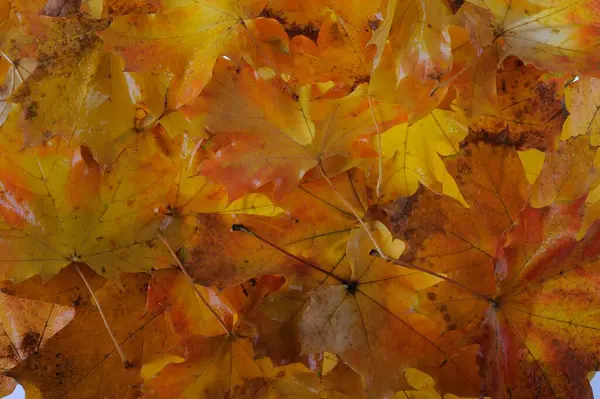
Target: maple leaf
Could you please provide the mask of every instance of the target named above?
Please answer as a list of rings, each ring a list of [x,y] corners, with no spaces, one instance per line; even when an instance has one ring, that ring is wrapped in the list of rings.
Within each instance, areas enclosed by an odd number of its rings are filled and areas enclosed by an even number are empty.
[[[250,278],[266,274],[278,274],[302,279],[306,271],[297,267],[303,264],[297,259],[293,259],[290,255],[331,263],[338,261],[344,251],[343,243],[352,228],[356,226],[355,220],[323,179],[300,185],[285,201],[275,203],[287,211],[271,217],[265,215],[228,212],[221,214],[198,214],[195,234],[187,240],[179,252],[185,266],[196,281],[203,284],[220,286],[238,284]],[[366,199],[364,184],[358,176],[345,173],[332,180],[357,209],[365,209]],[[232,232],[232,225],[241,225],[244,229],[260,235],[265,241],[257,240],[253,234],[244,235]],[[281,248],[286,252],[274,251],[271,245]]]
[[[597,78],[584,77],[570,85],[565,91],[565,102],[570,115],[564,123],[561,139],[567,139],[571,137],[582,135],[588,136],[590,145],[597,146],[600,142],[598,139],[598,131],[597,127],[598,121],[597,117],[598,107],[600,103],[599,94],[600,83]]]
[[[271,383],[269,378],[278,376],[267,371],[254,358],[251,339],[251,333],[244,321],[244,315],[253,310],[252,304],[270,291],[269,285],[265,286],[266,290],[258,288],[252,291],[248,296],[236,301],[235,291],[225,290],[218,295],[209,289],[202,287],[191,287],[181,272],[173,270],[166,270],[156,273],[151,283],[149,301],[149,309],[162,310],[167,313],[175,332],[182,338],[175,346],[169,349],[169,353],[183,360],[179,362],[167,364],[149,379],[144,385],[150,396],[163,397],[175,394],[181,397],[190,397],[205,396],[224,397],[230,395],[257,397],[259,391],[267,384],[267,390],[277,389],[277,385]]]
[[[106,26],[106,22],[83,17],[53,18],[28,14],[24,20],[26,36],[18,39],[25,42],[20,48],[35,47],[27,57],[34,57],[32,61],[23,58],[27,53],[10,56],[19,71],[26,67],[29,74],[19,73],[24,83],[13,91],[7,101],[12,107],[13,120],[6,121],[5,131],[13,136],[23,136],[16,139],[22,146],[37,145],[56,135],[66,138],[72,145],[87,145],[103,163],[110,163],[123,148],[118,145],[142,128],[151,127],[162,115],[169,78],[157,73],[129,73],[123,71],[123,62],[118,56],[102,51],[100,39],[94,33]]]
[[[87,112],[85,108],[94,98],[90,98],[87,85],[92,83],[96,67],[102,54],[96,50],[100,43],[94,32],[105,26],[104,22],[81,17],[77,18],[54,18],[25,13],[22,24],[25,28],[20,30],[21,36],[17,38],[21,49],[27,49],[38,62],[38,68],[11,97],[11,102],[19,104],[22,111],[18,125],[24,137],[23,144],[28,145],[38,144],[54,135],[63,135],[69,138],[73,133],[79,112]],[[96,96],[96,105],[100,104]]]
[[[452,54],[450,46],[450,36],[449,32],[450,12],[449,8],[435,1],[389,0],[387,6],[383,21],[373,35],[369,43],[377,45],[377,52],[375,56],[374,67],[378,66],[385,48],[386,41],[390,42],[395,58],[395,69],[398,82],[409,75],[414,75],[422,82],[429,80],[438,80],[452,68]]]
[[[135,367],[139,367],[164,351],[170,344],[166,321],[162,314],[148,314],[145,307],[148,278],[145,274],[124,274],[121,278],[122,286],[104,280],[86,268],[82,270],[87,277],[97,299],[102,306],[106,318],[130,363],[129,368],[125,368],[108,334],[103,320],[84,282],[73,268],[69,267],[63,270],[54,278],[44,285],[38,277],[8,288],[17,294],[34,295],[44,298],[51,298],[58,304],[74,306],[76,310],[75,317],[70,324],[49,340],[49,344],[10,372],[25,387],[27,395],[37,392],[48,398],[106,396],[116,395],[123,397],[135,392],[141,383],[141,378]]]
[[[463,68],[455,68],[458,73],[464,75],[462,81],[458,86],[463,93],[466,103],[465,108],[468,115],[477,116],[497,108],[496,89],[496,68],[506,57],[513,55],[540,68],[555,72],[592,74],[599,55],[597,51],[595,5],[594,1],[567,0],[555,2],[548,6],[525,0],[507,2],[503,0],[482,1],[476,0],[464,4],[457,14],[462,19],[462,23],[469,32],[473,48],[460,41],[460,45],[455,47],[454,54],[463,59]]]
[[[420,0],[361,1],[357,0],[9,0],[0,3],[0,348],[0,394],[5,395],[21,383],[28,397],[169,397],[352,399],[379,398],[457,399],[456,394],[501,398],[590,397],[589,372],[598,369],[598,278],[600,190],[597,120],[598,0]]]
[[[348,239],[347,258],[329,274],[331,282],[310,292],[310,303],[304,310],[299,325],[300,337],[303,353],[328,351],[336,353],[363,376],[370,392],[376,396],[385,396],[404,386],[403,369],[409,366],[417,366],[432,373],[447,386],[459,373],[464,380],[474,376],[474,357],[467,354],[462,358],[454,358],[444,348],[444,344],[437,333],[437,326],[421,315],[412,311],[418,296],[416,290],[425,288],[438,282],[437,278],[407,269],[393,266],[381,259],[371,256],[372,243],[364,230],[354,230]],[[391,234],[380,222],[368,226],[385,253],[395,258],[401,254],[405,244],[397,240],[392,242]]]
[[[564,92],[563,88],[566,82],[565,77],[550,75],[530,65],[525,65],[518,59],[514,57],[509,57],[502,63],[502,67],[497,74],[496,81],[499,113],[483,115],[470,123],[471,135],[466,141],[481,139],[505,143],[512,143],[520,149],[533,148],[544,150],[552,149],[561,132],[567,113],[562,100]]]
[[[2,331],[0,338],[0,345],[2,349],[0,353],[0,367],[2,372],[9,370],[29,356],[39,351],[47,342],[53,336],[66,326],[73,318],[75,313],[73,308],[35,300],[23,299],[2,293],[0,293],[0,308],[2,308],[2,316],[0,320],[0,327]]]
[[[406,238],[409,249],[402,259],[453,278],[421,292],[418,309],[444,324],[447,331],[460,331],[465,333],[464,342],[482,344],[481,376],[484,393],[496,397],[529,397],[537,391],[549,396],[578,396],[585,384],[575,383],[571,388],[563,381],[580,379],[587,371],[562,372],[559,363],[574,356],[574,364],[588,363],[590,369],[594,368],[586,358],[595,356],[588,351],[583,357],[574,352],[546,350],[539,344],[554,334],[557,349],[572,344],[570,321],[564,319],[563,301],[556,301],[558,292],[577,286],[577,278],[562,280],[551,276],[560,274],[560,270],[579,261],[565,259],[576,244],[575,235],[579,231],[581,198],[569,203],[570,197],[552,196],[552,205],[536,209],[526,204],[531,194],[531,200],[548,194],[543,182],[548,180],[558,164],[565,166],[557,153],[550,153],[536,182],[529,188],[516,150],[503,147],[491,147],[482,143],[464,148],[456,159],[448,159],[448,169],[456,180],[470,208],[464,208],[454,201],[427,193],[419,195],[408,214],[396,222],[399,236]],[[584,157],[570,164],[569,168],[591,167]],[[500,168],[483,168],[481,162],[499,164]],[[572,326],[577,330],[588,325],[584,322]],[[564,146],[577,145],[580,141],[570,140]],[[555,180],[560,187],[564,174]],[[567,190],[581,189],[575,183]],[[588,288],[581,287],[584,297]],[[588,182],[579,180],[584,188]]]
[[[256,356],[268,356],[275,365],[283,365],[298,362],[310,364],[311,355],[305,356],[301,355],[301,346],[299,337],[298,324],[302,316],[302,312],[309,303],[310,298],[306,291],[319,287],[328,277],[324,277],[313,286],[306,284],[301,288],[288,281],[278,290],[266,296],[255,313],[250,316],[249,321],[256,330],[256,335],[254,348]]]
[[[381,192],[383,201],[393,200],[401,196],[406,197],[415,193],[420,183],[438,192],[446,194],[460,200],[460,196],[453,180],[447,173],[440,157],[456,154],[459,150],[459,144],[467,134],[467,125],[456,112],[437,109],[432,112],[426,117],[411,124],[398,124],[381,135],[381,139],[382,175],[371,173],[371,185],[376,185],[381,178]],[[372,169],[377,170],[373,165]]]
[[[589,139],[585,136],[580,136],[560,143],[557,150],[547,154],[541,172],[533,185],[534,189],[530,202],[535,207],[541,207],[549,205],[555,202],[562,202],[574,200],[597,187],[600,182],[597,168],[597,150],[589,145]]]
[[[373,122],[368,100],[365,95],[366,86],[361,86],[348,96],[332,99],[314,97],[307,86],[298,94],[290,92],[284,81],[276,77],[262,78],[246,64],[239,65],[222,59],[217,62],[214,79],[192,106],[189,112],[206,113],[206,127],[223,145],[212,160],[202,163],[202,173],[225,184],[232,200],[245,193],[273,181],[275,198],[280,199],[297,185],[305,174],[323,160],[337,156],[360,156],[361,150],[359,139],[375,133],[377,129]],[[385,126],[403,118],[401,110],[386,106],[378,107],[380,129],[385,131]]]
[[[209,81],[212,73],[213,66],[218,57],[225,53],[235,56],[236,51],[240,51],[240,41],[254,39],[248,36],[246,22],[258,16],[264,6],[264,2],[245,1],[233,2],[206,1],[208,2],[191,2],[185,7],[171,7],[161,12],[149,15],[135,14],[116,17],[107,29],[99,33],[107,48],[122,54],[128,71],[150,71],[170,72],[176,76],[172,84],[174,93],[169,99],[170,108],[176,109],[192,101]]]
[[[439,88],[437,82],[429,80],[424,83],[414,74],[399,78],[396,72],[394,55],[390,44],[386,42],[378,67],[371,73],[371,77],[369,83],[369,93],[375,98],[380,101],[392,103],[400,105],[406,112],[409,118],[409,122],[414,122],[426,116],[441,104],[440,104],[449,93],[447,87]],[[408,97],[406,93],[412,93]]]
[[[375,53],[374,49],[368,46],[368,41],[371,36],[374,15],[378,10],[379,2],[371,2],[367,5],[359,2],[349,2],[329,1],[324,4],[320,15],[310,16],[311,20],[307,22],[309,27],[318,27],[318,35],[315,42],[309,32],[297,35],[298,24],[285,29],[292,38],[289,45],[292,59],[293,68],[291,72],[295,83],[302,84],[332,81],[350,86],[366,82],[369,78]],[[270,12],[274,12],[278,4],[272,2],[268,5]],[[288,22],[283,11],[280,18],[284,24]]]
[[[508,55],[514,55],[526,62],[547,70],[553,71],[579,73],[594,73],[599,54],[596,49],[597,44],[595,32],[597,19],[596,9],[597,5],[592,1],[570,0],[557,1],[548,6],[531,1],[525,0],[507,2],[503,0],[476,0],[467,2],[484,10],[473,11],[472,7],[462,6],[461,13],[479,13],[485,17],[489,25],[480,27],[480,32],[476,34],[478,39],[484,39],[475,43],[481,50],[498,42],[500,61]]]
[[[3,158],[0,179],[2,186],[1,198],[2,228],[2,276],[20,281],[37,274],[49,278],[71,262],[87,262],[98,272],[109,277],[116,277],[120,271],[139,271],[158,267],[169,260],[166,251],[155,248],[156,233],[160,220],[153,208],[159,205],[176,170],[173,161],[165,156],[154,137],[145,137],[122,152],[115,163],[103,171],[85,147],[74,150],[66,147],[64,142],[57,138],[42,147],[37,147]]]

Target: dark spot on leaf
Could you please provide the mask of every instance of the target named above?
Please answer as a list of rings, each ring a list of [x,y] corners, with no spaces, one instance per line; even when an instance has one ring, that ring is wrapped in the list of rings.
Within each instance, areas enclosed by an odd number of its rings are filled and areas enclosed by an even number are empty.
[[[293,37],[303,35],[310,39],[316,43],[318,38],[319,32],[319,28],[315,27],[311,24],[304,26],[298,25],[293,23],[290,27],[286,27],[285,30],[291,40]]]
[[[29,105],[25,111],[25,115],[24,116],[26,120],[29,120],[34,118],[38,116],[37,109],[37,107],[38,103],[34,101]]]
[[[464,0],[446,0],[448,4],[448,5],[451,9],[453,14],[456,14],[461,7],[464,3]]]
[[[432,301],[436,300],[437,296],[434,292],[428,292],[427,295],[428,299]]]
[[[32,354],[36,352],[41,338],[41,334],[36,331],[30,331],[25,334],[21,343],[21,349],[27,356]]]
[[[355,81],[351,89],[351,91],[353,91],[360,85],[364,83],[369,83],[370,81],[370,76],[366,75],[362,76],[358,76]]]

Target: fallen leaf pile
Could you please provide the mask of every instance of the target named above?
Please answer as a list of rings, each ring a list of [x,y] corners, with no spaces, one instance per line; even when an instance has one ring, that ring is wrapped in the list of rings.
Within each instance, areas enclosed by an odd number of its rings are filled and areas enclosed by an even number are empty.
[[[322,399],[593,398],[588,377],[600,367],[600,14],[599,0],[2,0],[0,8],[0,397],[22,384],[28,398],[207,398]]]

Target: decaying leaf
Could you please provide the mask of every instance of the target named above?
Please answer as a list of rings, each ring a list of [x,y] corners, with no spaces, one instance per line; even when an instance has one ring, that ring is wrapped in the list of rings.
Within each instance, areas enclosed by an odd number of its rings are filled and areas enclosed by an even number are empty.
[[[454,358],[444,346],[449,344],[436,331],[436,326],[413,310],[417,303],[417,290],[424,289],[438,282],[437,278],[408,269],[392,266],[383,260],[370,255],[372,243],[363,230],[354,230],[348,241],[346,261],[335,268],[327,285],[322,286],[310,293],[310,301],[299,324],[302,352],[311,353],[327,351],[339,354],[352,367],[362,374],[372,396],[385,396],[406,385],[401,371],[406,367],[417,366],[432,373],[448,388],[459,374],[466,380],[475,375],[470,367],[469,356]],[[391,234],[380,222],[368,226],[385,253],[395,258],[399,257],[405,244],[398,240],[392,241]],[[413,352],[415,348],[419,348],[419,352]]]
[[[18,298],[0,292],[0,306],[2,313],[0,324],[2,331],[0,338],[2,350],[0,360],[0,367],[3,371],[7,371],[37,352],[46,344],[48,340],[66,326],[73,318],[75,313],[73,308],[45,302]],[[10,383],[6,381],[7,387]]]
[[[599,283],[600,183],[599,128],[600,4],[595,0],[0,0],[0,396],[7,395],[20,383],[29,398],[416,399],[509,398],[592,398],[589,380],[600,367]]]
[[[67,397],[116,396],[125,398],[137,391],[142,383],[138,368],[163,352],[169,345],[169,332],[164,315],[148,313],[145,308],[148,278],[145,274],[122,274],[122,287],[110,282],[103,286],[101,281],[95,282],[95,294],[130,364],[125,367],[112,342],[96,306],[79,275],[71,268],[67,268],[46,285],[31,283],[40,294],[52,297],[60,304],[69,304],[75,307],[75,319],[51,339],[48,345],[12,371],[11,375],[26,385],[31,384],[45,397],[52,398]],[[23,288],[13,288],[18,292]],[[84,271],[88,275],[94,272]]]
[[[480,367],[483,392],[493,397],[530,397],[538,391],[547,396],[584,397],[588,383],[570,383],[585,378],[584,368],[595,367],[595,354],[588,350],[577,352],[574,336],[584,346],[593,345],[595,326],[587,321],[587,306],[592,304],[593,278],[587,277],[585,283],[580,283],[575,275],[561,282],[563,273],[576,273],[581,276],[586,267],[586,256],[594,257],[587,237],[578,243],[574,235],[580,230],[582,197],[569,202],[567,198],[538,209],[526,204],[527,195],[524,171],[514,150],[498,149],[484,145],[468,147],[459,154],[455,167],[449,168],[471,208],[465,209],[428,193],[419,197],[410,214],[417,223],[408,222],[397,232],[408,239],[409,250],[406,259],[424,267],[450,276],[457,282],[443,282],[422,292],[419,309],[445,325],[447,330],[464,333],[464,342],[480,343],[483,352]],[[546,193],[543,183],[557,161],[547,160],[535,184],[529,188],[532,200]],[[579,312],[568,311],[570,304],[557,298],[570,295],[579,289],[586,306]],[[477,167],[477,163],[484,160],[488,162],[495,160],[504,166],[499,170]],[[579,180],[571,186],[578,189],[587,182]],[[573,353],[563,349],[563,345],[574,349]]]

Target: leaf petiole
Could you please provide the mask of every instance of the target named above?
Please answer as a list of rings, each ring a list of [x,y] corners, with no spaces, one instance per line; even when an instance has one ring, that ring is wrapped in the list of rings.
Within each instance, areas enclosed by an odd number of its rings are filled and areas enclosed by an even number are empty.
[[[134,366],[126,357],[111,328],[108,322],[100,304],[96,296],[87,279],[81,270],[77,263],[73,263],[75,269],[78,273],[83,281],[91,296],[96,306],[106,328],[112,341],[121,359],[123,364],[126,369],[130,368]]]
[[[194,291],[203,304],[207,307],[219,322],[222,327],[227,334],[231,334],[231,332],[223,320],[201,294],[195,284],[193,280],[186,270],[178,257],[162,233],[159,231],[157,234],[160,239],[163,243],[175,261],[177,265],[180,270],[184,275]]]
[[[430,275],[443,280],[456,286],[468,292],[474,296],[485,301],[490,302],[494,302],[493,299],[477,292],[457,281],[451,278],[447,277],[443,275],[416,265],[396,259],[390,257],[386,255],[382,256],[375,250],[371,250],[370,255],[379,257],[387,262],[410,269],[416,270]]]
[[[345,285],[350,285],[351,283],[318,266],[311,263],[287,251],[264,238],[258,235],[243,225],[241,224],[232,224],[232,231],[237,232],[243,232],[250,235],[259,241],[281,253],[286,256],[299,262],[315,270],[319,271],[332,278]]]
[[[330,187],[347,208],[348,208],[357,220],[368,236],[374,245],[376,249],[382,258],[385,258],[386,256],[375,239],[373,235],[362,218],[354,208],[339,191],[333,184],[327,175],[321,163],[319,161],[318,165],[322,175]]]

